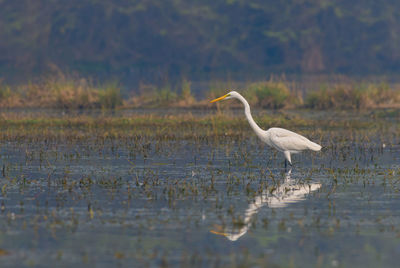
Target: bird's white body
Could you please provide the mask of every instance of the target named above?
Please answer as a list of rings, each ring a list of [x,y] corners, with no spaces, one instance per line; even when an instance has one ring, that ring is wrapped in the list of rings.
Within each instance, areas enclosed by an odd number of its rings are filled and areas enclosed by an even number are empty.
[[[291,153],[299,153],[306,150],[318,151],[321,150],[321,146],[311,141],[305,137],[301,135],[291,131],[281,128],[276,128],[276,127],[265,130],[261,129],[256,123],[253,118],[250,111],[250,107],[248,103],[244,97],[234,90],[212,102],[224,99],[235,98],[242,102],[245,108],[245,114],[248,121],[250,125],[256,134],[263,142],[279,151],[284,153],[285,158],[291,165]]]
[[[275,128],[271,128],[264,132],[260,139],[270,146],[281,152],[283,152],[287,161],[291,164],[291,154],[295,153],[299,153],[303,151],[308,150],[319,151],[321,148],[321,146],[294,132],[281,128],[277,128],[273,127]]]

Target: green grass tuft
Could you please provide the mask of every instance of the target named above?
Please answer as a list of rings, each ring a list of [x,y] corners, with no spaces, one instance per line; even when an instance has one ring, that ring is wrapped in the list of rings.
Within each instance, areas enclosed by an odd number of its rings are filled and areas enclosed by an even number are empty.
[[[106,109],[114,109],[121,105],[122,105],[123,101],[122,99],[120,87],[119,87],[117,82],[113,82],[113,83],[106,84],[105,86],[98,91],[98,95],[99,101],[101,108]]]
[[[271,109],[280,109],[285,107],[292,106],[299,103],[300,100],[295,96],[283,82],[276,82],[269,81],[265,82],[252,83],[248,87],[248,89],[245,93],[245,95],[251,104],[264,108]]]

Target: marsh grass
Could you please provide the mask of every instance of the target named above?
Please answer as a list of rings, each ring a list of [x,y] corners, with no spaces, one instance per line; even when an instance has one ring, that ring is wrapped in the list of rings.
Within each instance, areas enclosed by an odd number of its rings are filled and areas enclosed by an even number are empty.
[[[64,76],[55,77],[49,78],[37,85],[33,85],[28,88],[29,97],[32,101],[32,106],[39,102],[40,107],[46,106],[52,108],[76,109],[91,108],[99,107],[98,90],[92,86],[90,82],[84,79],[76,79],[78,80],[69,79]]]
[[[193,95],[191,82],[185,79],[173,86],[167,82],[161,86],[157,86],[150,84],[140,84],[137,89],[130,90],[132,93],[130,97],[124,99],[118,82],[95,83],[89,79],[58,73],[56,75],[43,78],[38,81],[16,86],[9,86],[0,82],[0,107],[5,108],[24,107],[39,108],[74,109],[91,109],[142,108],[196,108],[207,109],[211,108],[219,110],[229,107],[243,107],[240,102],[221,102],[210,104],[211,100],[221,96],[232,90],[236,90],[244,95],[252,107],[273,110],[306,108],[311,109],[351,109],[355,110],[387,108],[400,108],[400,90],[392,88],[387,84],[366,83],[362,84],[349,82],[327,84],[314,91],[309,91],[303,94],[299,91],[300,86],[293,82],[286,81],[284,78],[253,83],[249,83],[229,81],[217,81],[211,82],[206,90],[204,99],[196,99]]]
[[[146,137],[164,140],[175,140],[186,139],[193,140],[210,138],[218,140],[222,137],[236,139],[252,137],[252,131],[244,117],[231,114],[219,113],[200,116],[195,116],[189,113],[185,113],[178,115],[160,115],[150,114],[123,116],[114,116],[100,115],[96,116],[84,115],[65,115],[61,117],[29,115],[17,115],[10,113],[1,113],[0,118],[0,140],[7,141],[16,141],[28,139],[33,141],[66,140],[74,141],[79,140],[97,140],[102,141],[110,139],[121,139],[126,140]],[[299,131],[303,134],[307,134],[311,136],[321,136],[321,128],[332,129],[345,128],[350,130],[355,129],[382,129],[384,125],[362,120],[331,120],[327,118],[319,119],[312,119],[295,114],[277,113],[272,115],[266,114],[259,116],[255,116],[255,121],[264,129],[277,126]],[[400,126],[392,123],[391,128]]]
[[[145,107],[145,108],[174,107],[187,108],[196,106],[197,102],[192,94],[191,87],[191,82],[185,79],[183,79],[178,87],[174,88],[168,83],[160,87],[157,87],[153,85],[144,84],[140,84],[139,87],[138,93],[134,93],[128,101],[126,107],[132,108]]]
[[[284,82],[276,82],[272,81],[253,83],[249,85],[247,90],[244,93],[245,96],[252,105],[259,107],[270,109],[279,109],[299,106],[302,102],[301,98],[294,94]]]
[[[2,80],[0,80],[0,107],[14,107],[19,105],[20,103],[20,98],[16,98],[15,95],[15,94],[10,86],[3,84]]]
[[[9,86],[5,85],[3,85],[1,79],[0,81],[0,102],[6,101],[11,95],[12,94],[11,89]]]
[[[400,91],[391,89],[387,84],[366,84],[368,85],[360,84],[337,84],[329,87],[325,86],[318,90],[309,93],[306,98],[305,107],[313,109],[355,109],[380,108],[397,106],[398,107],[400,103]]]
[[[0,86],[0,105],[7,108],[18,107],[45,108],[76,109],[83,109],[102,108],[113,109],[122,104],[122,99],[120,89],[117,83],[107,83],[104,85],[96,86],[90,81],[86,79],[70,77],[63,74],[56,74],[58,75],[44,78],[35,83],[31,83],[13,88],[6,86]]]
[[[183,79],[181,83],[181,88],[180,101],[178,102],[178,106],[183,107],[190,107],[194,105],[195,105],[196,101],[192,93],[191,87],[191,83],[189,80]]]
[[[119,88],[118,82],[114,82],[106,84],[99,90],[98,91],[98,100],[101,107],[101,108],[108,109],[114,109],[122,105],[123,103],[123,99],[122,99],[120,87]]]
[[[191,87],[191,83],[189,80],[183,79],[177,87],[173,87],[168,83],[160,87],[157,87],[153,85],[145,84],[140,84],[139,86],[138,93],[133,93],[130,99],[126,102],[125,108],[137,108],[141,107],[148,108],[164,108],[168,107],[181,108],[191,108],[199,106],[199,102],[195,99],[192,93]]]

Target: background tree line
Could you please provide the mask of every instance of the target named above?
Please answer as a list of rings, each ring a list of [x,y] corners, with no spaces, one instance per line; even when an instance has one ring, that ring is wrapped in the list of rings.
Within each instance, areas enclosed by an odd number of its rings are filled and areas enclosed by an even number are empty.
[[[63,1],[54,0],[0,0],[0,78],[22,80],[46,73],[55,68],[70,72],[74,71],[95,77],[114,76],[127,81],[153,81],[186,77],[190,79],[207,79],[225,77],[230,74],[241,75],[262,75],[270,73],[321,74],[338,73],[364,75],[372,74],[395,73],[400,69],[400,2],[392,0],[377,1],[369,0],[346,1],[342,0],[208,0],[196,1],[174,0],[74,0]]]

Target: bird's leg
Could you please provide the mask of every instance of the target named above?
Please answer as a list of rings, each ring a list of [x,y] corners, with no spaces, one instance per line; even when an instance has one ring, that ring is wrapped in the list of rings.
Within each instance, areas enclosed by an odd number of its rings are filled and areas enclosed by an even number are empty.
[[[289,163],[292,167],[290,152],[288,151],[284,151],[285,161],[285,171],[287,167],[287,163],[289,162]]]

